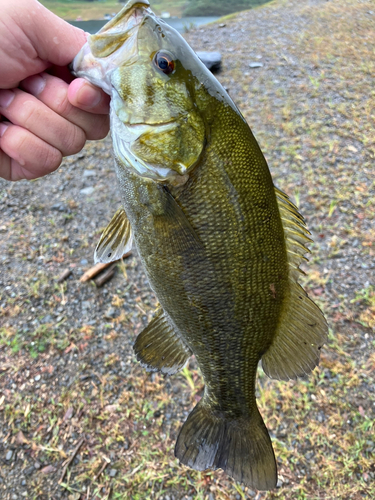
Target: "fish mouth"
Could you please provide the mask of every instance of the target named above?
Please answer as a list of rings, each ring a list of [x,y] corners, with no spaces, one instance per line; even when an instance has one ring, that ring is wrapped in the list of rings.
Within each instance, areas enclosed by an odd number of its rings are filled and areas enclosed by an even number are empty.
[[[112,87],[110,82],[111,74],[125,59],[129,65],[137,59],[137,36],[138,30],[146,15],[154,16],[153,12],[149,9],[150,3],[146,0],[130,0],[120,12],[101,29],[98,33],[88,36],[87,41],[71,63],[70,68],[71,72],[77,77],[82,77],[99,87],[110,96],[112,91]]]

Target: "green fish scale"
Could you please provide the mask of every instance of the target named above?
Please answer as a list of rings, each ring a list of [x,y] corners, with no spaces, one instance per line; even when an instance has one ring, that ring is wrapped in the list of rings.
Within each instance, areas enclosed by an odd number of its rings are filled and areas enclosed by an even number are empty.
[[[216,100],[209,104],[217,110],[208,121],[210,136],[201,160],[186,185],[172,192],[202,244],[201,250],[188,246],[177,254],[168,242],[179,238],[177,229],[165,229],[169,233],[160,233],[155,227],[156,220],[152,199],[160,197],[160,186],[153,182],[139,177],[128,170],[123,183],[125,208],[134,230],[135,240],[151,285],[164,309],[178,332],[195,354],[206,384],[206,396],[213,410],[230,418],[252,415],[255,405],[255,382],[257,366],[262,353],[266,351],[273,339],[287,289],[288,269],[284,235],[272,181],[266,163],[248,126],[230,106]],[[144,205],[145,191],[148,197],[148,206]]]

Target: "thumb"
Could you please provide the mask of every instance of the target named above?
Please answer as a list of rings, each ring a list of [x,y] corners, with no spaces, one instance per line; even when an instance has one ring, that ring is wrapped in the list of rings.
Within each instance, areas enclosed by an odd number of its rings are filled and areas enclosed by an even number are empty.
[[[86,36],[85,32],[71,25],[54,14],[42,5],[37,0],[18,0],[19,4],[17,11],[19,14],[18,22],[23,30],[30,40],[40,59],[59,66],[64,66],[70,63],[86,41]]]

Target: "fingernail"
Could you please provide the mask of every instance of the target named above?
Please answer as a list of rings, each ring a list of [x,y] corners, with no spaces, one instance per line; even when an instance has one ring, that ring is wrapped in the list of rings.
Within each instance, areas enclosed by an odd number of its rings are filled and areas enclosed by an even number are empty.
[[[2,137],[8,127],[8,125],[6,123],[0,122],[0,137]]]
[[[15,93],[11,90],[0,90],[0,107],[4,109],[6,109],[10,104],[14,98],[15,97]]]
[[[86,84],[78,91],[77,98],[77,103],[85,107],[89,107],[92,108],[98,105],[101,100],[102,96],[100,90],[87,84]]]
[[[21,85],[24,90],[35,96],[36,96],[41,93],[44,89],[46,85],[46,80],[40,75],[36,75],[29,77],[22,81]]]

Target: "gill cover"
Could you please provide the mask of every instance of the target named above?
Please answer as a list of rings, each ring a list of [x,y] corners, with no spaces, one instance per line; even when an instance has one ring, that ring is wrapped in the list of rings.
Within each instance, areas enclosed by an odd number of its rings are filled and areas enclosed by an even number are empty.
[[[120,13],[96,34],[89,36],[87,43],[73,61],[73,70],[77,76],[84,77],[94,84],[99,86],[111,96],[111,130],[115,154],[119,168],[132,168],[141,176],[178,185],[186,182],[188,174],[197,163],[204,148],[206,133],[206,126],[194,101],[195,87],[200,84],[186,61],[195,61],[196,57],[181,36],[161,20],[157,19],[149,8],[147,0],[143,2],[131,0],[125,6]]]

